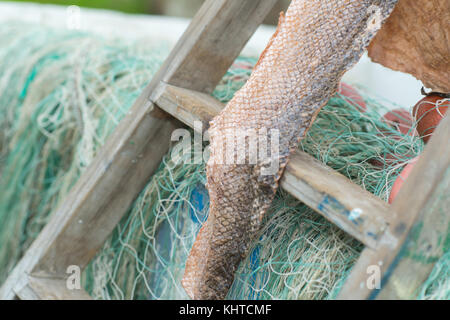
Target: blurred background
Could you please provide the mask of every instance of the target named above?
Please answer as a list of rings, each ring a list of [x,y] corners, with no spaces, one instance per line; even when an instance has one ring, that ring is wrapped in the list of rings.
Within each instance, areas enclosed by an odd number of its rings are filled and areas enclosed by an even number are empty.
[[[194,15],[205,0],[120,0],[11,0],[17,2],[31,2],[48,4],[71,5],[77,5],[81,7],[97,8],[114,10],[129,13],[137,13],[146,14],[163,15],[192,18]],[[277,4],[267,18],[265,22],[267,24],[277,24],[279,13],[287,8],[291,0],[279,0]]]
[[[0,0],[0,21],[10,19],[21,20],[56,27],[67,26],[67,6],[74,5],[86,8],[114,10],[113,11],[83,10],[82,15],[82,29],[97,34],[122,37],[129,39],[150,38],[156,41],[166,41],[174,45],[182,35],[190,20],[206,0],[10,0],[6,1]],[[367,88],[371,93],[387,99],[395,105],[410,108],[421,98],[420,90],[422,86],[421,82],[409,75],[387,69],[380,65],[372,63],[366,54],[357,65],[344,75],[344,81],[362,88]],[[242,53],[247,56],[257,57],[262,52],[273,33],[281,11],[285,11],[289,5],[291,0],[279,0],[264,22],[268,26],[263,26],[252,38]],[[60,5],[60,7],[40,5],[45,4]],[[139,15],[132,16],[124,15],[117,12]]]

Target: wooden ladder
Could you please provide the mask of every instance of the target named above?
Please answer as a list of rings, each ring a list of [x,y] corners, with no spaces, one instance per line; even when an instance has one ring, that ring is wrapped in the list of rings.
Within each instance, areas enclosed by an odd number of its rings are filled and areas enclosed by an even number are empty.
[[[223,108],[222,104],[211,97],[211,93],[277,0],[207,0],[198,13],[166,61],[104,146],[59,207],[52,214],[50,221],[27,251],[0,290],[0,299],[91,299],[84,290],[69,290],[66,285],[68,266],[77,265],[83,269],[96,254],[158,167],[163,157],[168,152],[172,131],[184,125],[194,128],[194,121],[201,121],[205,130],[210,120]],[[340,299],[412,298],[431,271],[436,261],[443,252],[449,224],[450,191],[450,115],[440,125],[392,206],[359,187],[345,177],[322,164],[304,152],[298,151],[293,155],[281,181],[281,187],[361,242],[366,246],[339,295]],[[379,269],[382,280],[380,289],[367,283],[373,266]]]

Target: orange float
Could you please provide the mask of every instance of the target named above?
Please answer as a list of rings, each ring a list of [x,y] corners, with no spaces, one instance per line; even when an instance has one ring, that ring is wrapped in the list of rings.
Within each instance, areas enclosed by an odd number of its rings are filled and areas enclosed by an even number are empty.
[[[342,81],[339,85],[338,92],[346,101],[352,105],[354,105],[359,111],[364,112],[367,110],[367,106],[364,100],[360,94],[351,86],[343,82]]]
[[[440,122],[444,117],[448,109],[450,102],[449,96],[447,95],[436,93],[431,93],[417,103],[413,110],[413,114],[415,119],[417,123],[417,130],[423,141],[427,143],[431,137],[433,132]]]
[[[402,109],[396,109],[386,113],[383,117],[383,120],[388,124],[393,127],[404,135],[408,135],[415,136],[417,133],[415,129],[412,128],[414,123],[413,118],[409,111]]]
[[[414,166],[418,160],[420,156],[418,156],[410,161],[404,168],[400,174],[395,181],[392,188],[389,198],[389,202],[391,205],[395,199],[403,185],[406,180],[410,174]]]
[[[417,135],[417,132],[413,126],[414,124],[413,118],[409,111],[400,108],[387,112],[381,119],[394,129],[404,135],[408,135],[413,136]],[[375,166],[383,169],[386,165],[390,166],[397,163],[405,161],[411,158],[411,155],[404,155],[386,154],[384,159],[370,159],[370,163]],[[393,132],[389,130],[380,130],[381,134],[386,137],[388,136],[393,139],[399,140],[403,138],[401,135],[397,135]]]

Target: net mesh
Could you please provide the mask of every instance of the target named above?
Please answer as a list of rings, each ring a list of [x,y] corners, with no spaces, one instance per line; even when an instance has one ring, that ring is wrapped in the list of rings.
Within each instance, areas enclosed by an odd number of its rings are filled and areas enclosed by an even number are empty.
[[[50,29],[40,26],[9,22],[2,24],[0,30],[0,187],[0,281],[3,281],[48,220],[50,215],[68,192],[167,56],[170,48],[168,44],[146,41],[109,40],[88,33]],[[95,299],[178,299],[187,297],[180,283],[185,262],[198,230],[207,217],[209,205],[204,165],[172,160],[169,153],[108,240],[83,273],[83,285]],[[362,249],[362,245],[294,198],[280,190],[247,257],[241,264],[227,298],[232,299],[331,299],[335,297]],[[381,116],[395,106],[379,97],[371,98],[364,93],[367,110],[363,113],[351,99],[338,94],[330,100],[299,147],[316,158],[384,200],[388,199],[391,187],[404,165],[422,151],[423,145],[420,139],[411,134],[400,132]],[[240,56],[217,87],[213,95],[225,104],[248,78],[257,59]],[[420,292],[419,299],[448,299],[450,295],[449,266],[450,257],[448,251],[439,261]],[[191,154],[187,153],[184,160],[190,159]]]

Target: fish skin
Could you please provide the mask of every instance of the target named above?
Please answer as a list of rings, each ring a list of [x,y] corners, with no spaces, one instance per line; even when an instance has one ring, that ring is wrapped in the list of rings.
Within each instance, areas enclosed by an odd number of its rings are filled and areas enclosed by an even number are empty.
[[[250,78],[241,90],[237,92],[221,113],[211,121],[210,134],[210,158],[207,164],[207,185],[210,197],[210,211],[208,219],[201,229],[188,258],[182,284],[191,299],[224,299],[233,283],[235,273],[241,260],[247,256],[249,247],[260,229],[262,220],[275,195],[279,182],[290,156],[313,123],[320,110],[336,92],[342,75],[359,60],[373,37],[394,8],[397,0],[331,0],[327,1],[293,0],[285,15],[281,15],[278,28],[259,60]],[[237,128],[244,130],[276,130],[279,134],[279,150],[271,153],[269,159],[257,159],[256,164],[250,164],[250,154],[246,155],[246,164],[234,164],[223,161],[224,142],[234,138],[231,130]],[[270,175],[263,174],[269,163],[278,163],[278,170]],[[249,147],[248,143],[241,144],[235,143],[233,151]],[[235,154],[231,159],[237,159]]]

